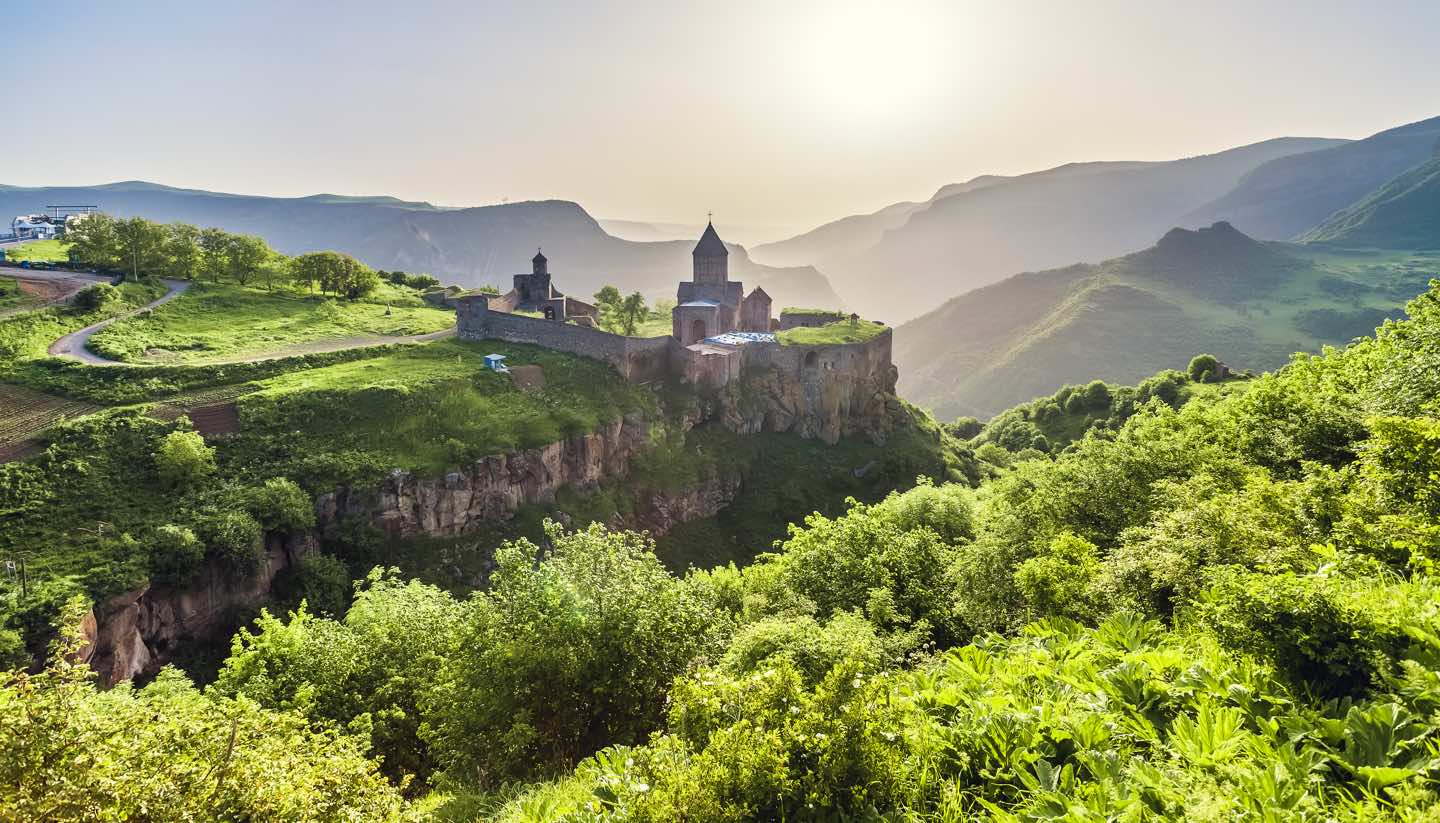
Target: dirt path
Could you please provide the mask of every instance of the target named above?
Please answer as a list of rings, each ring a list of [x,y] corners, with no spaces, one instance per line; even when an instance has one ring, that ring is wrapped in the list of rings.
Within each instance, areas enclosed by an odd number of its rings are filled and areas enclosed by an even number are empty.
[[[56,271],[48,272],[6,267],[0,269],[0,277],[12,278],[16,280],[21,290],[38,298],[38,302],[0,310],[0,318],[23,312],[33,311],[66,302],[83,288],[98,283],[111,283],[114,279],[107,277],[80,273]]]
[[[164,280],[167,290],[166,294],[156,300],[129,312],[108,319],[63,336],[49,347],[48,355],[76,359],[91,365],[115,365],[119,362],[102,357],[91,352],[85,347],[93,334],[115,322],[155,308],[182,294],[190,288],[190,281]]]
[[[406,343],[427,343],[454,335],[456,329],[452,327],[431,333],[401,336],[366,335],[322,340],[289,346],[249,356],[203,361],[186,365],[220,365],[257,362],[301,355]],[[87,349],[88,340],[97,332],[115,322],[152,309],[184,293],[191,285],[190,281],[166,280],[167,293],[159,299],[125,314],[97,323],[62,337],[49,347],[48,352],[51,356],[72,358],[90,365],[116,365],[140,367],[169,364],[125,362],[106,358]]]

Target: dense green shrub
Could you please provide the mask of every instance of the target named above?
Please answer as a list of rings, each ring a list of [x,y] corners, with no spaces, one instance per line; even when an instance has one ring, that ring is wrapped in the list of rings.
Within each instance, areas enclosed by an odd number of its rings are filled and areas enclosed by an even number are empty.
[[[714,623],[711,606],[665,571],[653,555],[653,544],[638,534],[608,532],[598,525],[570,534],[549,523],[545,532],[553,548],[541,558],[540,548],[523,539],[500,548],[489,590],[474,600],[459,642],[465,653],[447,661],[428,713],[426,736],[453,774],[473,775],[485,783],[537,775],[570,765],[604,745],[641,742],[662,721],[666,689],[695,656],[710,645]]]
[[[466,609],[443,591],[420,583],[400,581],[395,572],[375,569],[357,587],[354,601],[342,619],[321,619],[302,609],[283,620],[264,612],[252,629],[242,630],[233,641],[232,652],[213,687],[221,694],[246,697],[272,709],[298,712],[318,726],[333,725],[367,731],[377,751],[385,755],[384,771],[401,786],[412,776],[427,780],[435,765],[435,757],[420,731],[426,717],[421,698],[434,685],[437,669],[461,652],[456,644]]]
[[[1208,354],[1200,354],[1191,359],[1187,368],[1187,375],[1192,382],[1201,383],[1212,382],[1218,373],[1219,361],[1215,356]]]
[[[351,590],[351,577],[345,564],[332,556],[316,552],[303,555],[277,575],[272,584],[271,593],[276,603],[290,610],[299,609],[302,603],[307,605],[310,612],[317,615],[329,617],[343,616],[349,603]]]
[[[71,663],[82,645],[77,631],[66,636],[46,669],[34,675],[15,670],[0,673],[0,820],[174,820],[399,821],[403,813],[402,798],[378,773],[364,740],[338,729],[315,730],[293,713],[262,709],[253,701],[202,694],[182,674],[167,668],[143,690],[126,685],[98,691],[88,666]],[[60,625],[79,627],[83,602]]]
[[[196,525],[196,531],[205,545],[207,557],[213,559],[235,573],[245,576],[252,576],[258,572],[263,562],[262,530],[260,525],[247,511],[225,510],[201,516]]]
[[[80,290],[72,300],[73,307],[82,312],[96,312],[109,307],[118,301],[120,297],[119,290],[113,286],[105,283],[97,283]]]
[[[155,455],[156,470],[161,481],[167,488],[181,491],[191,489],[214,472],[216,468],[214,449],[206,444],[202,436],[194,431],[177,430],[169,433],[161,441]]]
[[[205,558],[205,546],[190,528],[167,524],[155,529],[149,540],[149,569],[152,582],[164,585],[182,586],[188,583],[201,566]]]
[[[295,483],[285,478],[270,478],[260,487],[252,491],[250,497],[250,511],[265,530],[286,534],[297,534],[315,526],[315,513],[313,500]]]

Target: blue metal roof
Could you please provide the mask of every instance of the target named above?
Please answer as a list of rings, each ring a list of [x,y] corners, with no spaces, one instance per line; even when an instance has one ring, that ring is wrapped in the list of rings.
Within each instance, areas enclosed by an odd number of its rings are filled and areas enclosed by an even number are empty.
[[[705,338],[703,342],[739,346],[751,343],[772,343],[778,339],[774,333],[758,332],[749,332],[735,331]]]
[[[700,299],[696,300],[690,301],[679,305],[682,307],[716,307],[721,304],[717,301],[706,299]]]

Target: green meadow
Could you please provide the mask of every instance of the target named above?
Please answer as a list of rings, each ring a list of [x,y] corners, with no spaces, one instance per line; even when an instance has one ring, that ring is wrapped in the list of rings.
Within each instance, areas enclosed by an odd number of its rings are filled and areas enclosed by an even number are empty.
[[[351,302],[293,292],[211,283],[194,283],[189,291],[152,311],[116,323],[93,336],[89,347],[100,355],[127,362],[162,363],[202,363],[305,351],[307,346],[342,340],[406,336],[440,331],[454,324],[454,311],[431,307],[420,300],[413,291],[385,284],[364,300]]]

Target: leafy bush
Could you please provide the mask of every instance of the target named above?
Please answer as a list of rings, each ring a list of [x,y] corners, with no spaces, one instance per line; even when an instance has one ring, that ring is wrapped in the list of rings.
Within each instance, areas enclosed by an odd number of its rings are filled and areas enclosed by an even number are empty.
[[[498,549],[490,589],[475,600],[459,642],[465,653],[447,661],[428,713],[427,737],[451,773],[475,775],[485,783],[530,776],[570,765],[604,745],[639,742],[661,722],[666,688],[696,654],[708,646],[712,622],[709,606],[662,568],[653,555],[653,543],[638,534],[608,532],[598,525],[568,535],[551,522],[545,534],[554,548],[541,559],[539,547],[523,539]]]
[[[297,534],[315,526],[315,513],[313,500],[296,484],[285,478],[271,478],[250,494],[250,511],[265,530],[288,534]]]
[[[1212,382],[1218,372],[1219,361],[1215,356],[1208,354],[1202,354],[1192,358],[1187,367],[1187,375],[1192,382],[1201,383]]]
[[[35,674],[12,670],[0,676],[0,796],[0,817],[9,820],[131,820],[154,819],[329,821],[339,819],[400,821],[404,803],[366,756],[367,744],[355,735],[335,729],[315,730],[294,713],[265,710],[253,702],[200,693],[182,674],[168,668],[142,690],[125,685],[104,692],[95,688],[88,666],[73,663],[82,645],[77,631],[65,635],[46,669]],[[60,624],[79,627],[82,602]]]
[[[150,539],[150,575],[153,582],[164,585],[182,586],[188,583],[201,566],[205,558],[205,546],[191,529],[175,525],[165,525],[156,529]]]
[[[246,576],[252,576],[258,572],[263,562],[262,530],[260,525],[248,512],[229,510],[202,516],[197,524],[196,530],[206,547],[208,557],[221,563],[233,572]]]
[[[98,283],[87,287],[77,292],[72,300],[72,305],[81,312],[96,312],[109,307],[120,299],[120,292],[114,286],[104,283]]]
[[[216,470],[214,449],[208,446],[200,434],[193,431],[177,430],[166,435],[161,441],[155,456],[156,470],[161,481],[168,489],[187,490],[193,488]]]
[[[312,552],[301,556],[290,566],[277,575],[270,590],[276,603],[293,610],[300,608],[303,602],[311,613],[329,617],[343,616],[348,605],[351,592],[351,578],[346,565],[332,556],[316,552]]]

